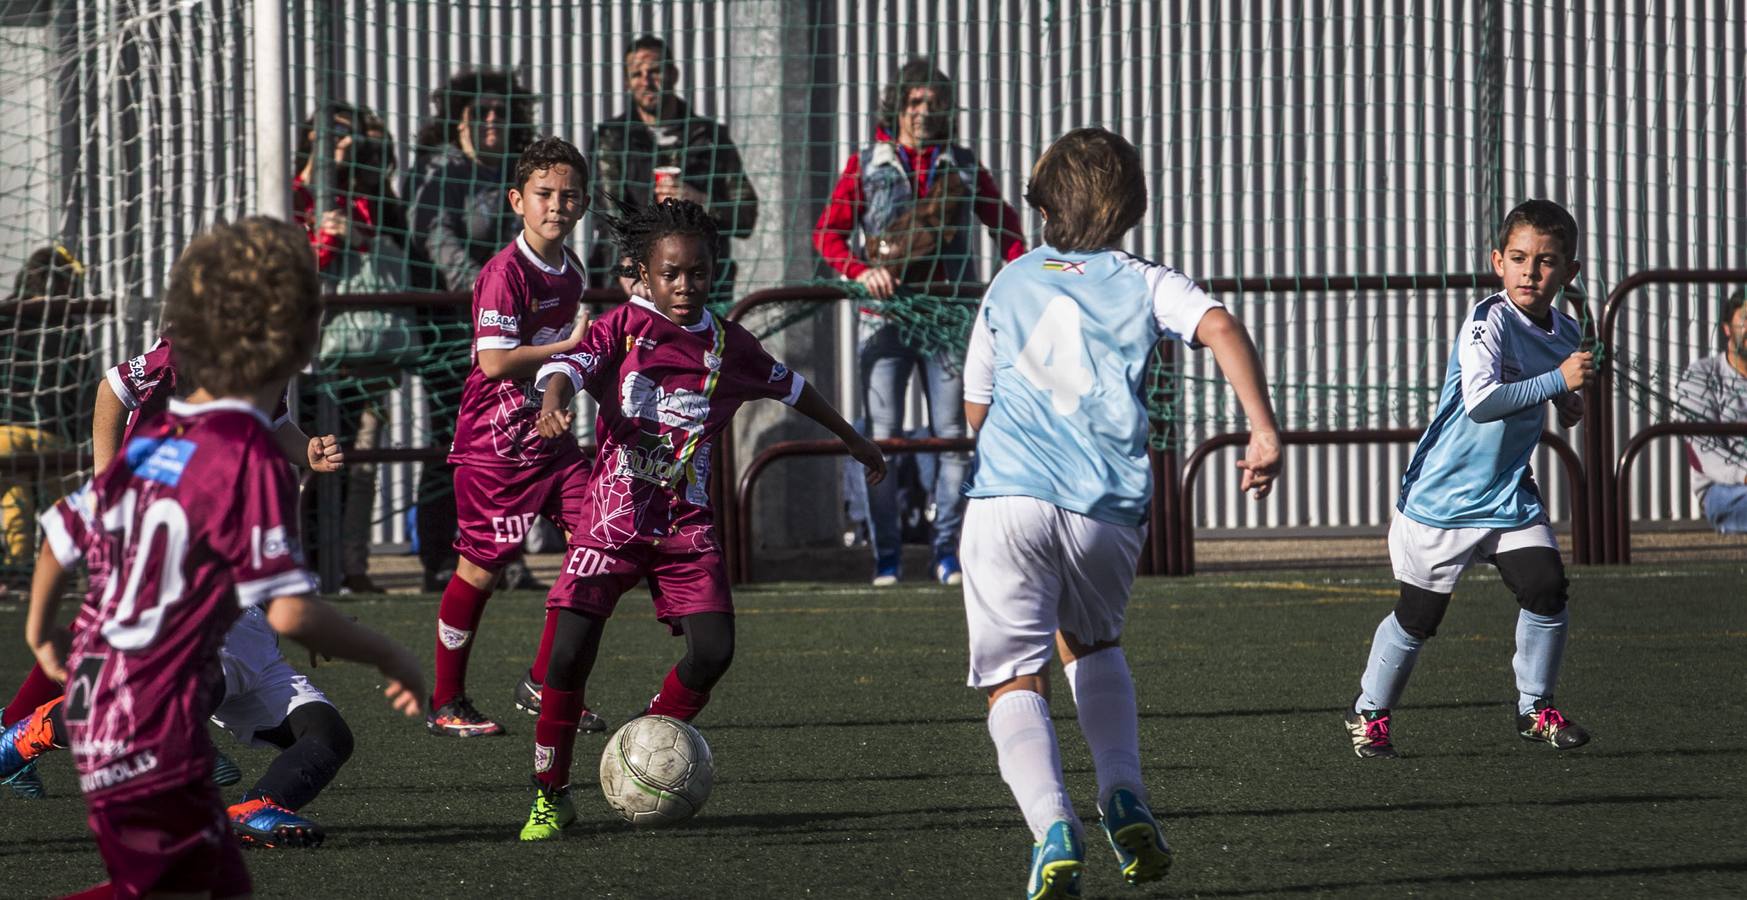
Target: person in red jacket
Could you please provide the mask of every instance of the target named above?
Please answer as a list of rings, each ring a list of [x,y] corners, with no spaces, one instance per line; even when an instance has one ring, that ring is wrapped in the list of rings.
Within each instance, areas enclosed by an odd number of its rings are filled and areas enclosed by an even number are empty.
[[[874,299],[888,299],[901,286],[979,281],[973,246],[973,216],[994,234],[1003,261],[1011,261],[1026,252],[1019,213],[1002,199],[994,180],[969,148],[952,142],[955,107],[951,80],[925,59],[911,59],[881,94],[874,142],[850,157],[814,230],[813,244],[830,267],[862,285]],[[956,361],[918,348],[872,308],[863,307],[860,319],[860,362],[870,436],[876,439],[899,437],[909,374],[920,367],[928,397],[930,427],[935,437],[966,437],[961,381]],[[970,464],[967,453],[940,453],[932,493],[935,510],[933,543],[935,579],[947,584],[960,583],[957,543],[965,500],[959,494]],[[869,492],[870,527],[875,554],[875,586],[889,586],[899,581],[901,548],[896,479],[889,479]]]

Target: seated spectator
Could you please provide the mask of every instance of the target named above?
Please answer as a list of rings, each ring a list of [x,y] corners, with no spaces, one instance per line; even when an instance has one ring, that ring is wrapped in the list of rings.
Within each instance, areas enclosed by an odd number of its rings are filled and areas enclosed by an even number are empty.
[[[342,102],[329,103],[320,133],[315,113],[306,118],[297,146],[298,173],[293,183],[295,217],[308,229],[326,292],[347,295],[400,292],[407,288],[405,253],[400,242],[407,231],[405,207],[393,192],[394,144],[380,118],[367,109]],[[339,396],[339,437],[358,451],[374,447],[385,415],[380,406],[383,396],[400,383],[399,365],[417,351],[416,323],[408,310],[353,307],[328,313],[317,362],[345,385]],[[373,463],[351,465],[345,477],[341,535],[342,591],[354,593],[381,593],[368,576],[369,530],[378,469]],[[321,156],[332,156],[326,184],[331,201],[318,205],[315,192],[317,162]],[[318,398],[308,390],[305,402],[314,403]]]
[[[1678,398],[1682,417],[1695,422],[1747,423],[1747,291],[1737,289],[1724,304],[1721,326],[1725,351],[1696,361],[1686,370],[1679,383]],[[1747,534],[1747,437],[1696,437],[1687,441],[1688,460],[1694,470],[1693,486],[1700,499],[1704,515],[1721,534]]]
[[[66,301],[76,300],[83,291],[83,265],[59,243],[34,250],[17,276],[12,294],[0,303],[0,458],[52,453],[75,449],[82,439],[81,427],[90,404],[84,325]],[[0,594],[26,586],[35,552],[37,494],[53,499],[70,491],[77,479],[74,467],[36,466],[0,467],[0,551],[4,551],[5,573],[0,579]],[[41,484],[45,475],[59,476]]]

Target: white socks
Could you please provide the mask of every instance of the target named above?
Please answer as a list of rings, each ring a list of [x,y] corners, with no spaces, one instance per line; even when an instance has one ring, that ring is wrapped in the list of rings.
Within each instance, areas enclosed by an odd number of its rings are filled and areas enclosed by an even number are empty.
[[[1138,746],[1138,713],[1133,684],[1123,651],[1119,646],[1088,654],[1063,667],[1077,708],[1078,722],[1093,757],[1098,787],[1099,810],[1104,810],[1112,790],[1127,787],[1143,803],[1149,802],[1141,776]]]
[[[1516,651],[1513,664],[1519,695],[1519,715],[1533,714],[1535,700],[1552,700],[1568,635],[1568,608],[1552,616],[1544,616],[1520,609],[1516,632]]]
[[[1041,842],[1049,825],[1066,818],[1078,832],[1079,824],[1066,791],[1055,733],[1045,698],[1032,691],[1014,690],[1002,695],[988,711],[988,728],[996,749],[1001,776],[1011,790],[1036,840]]]
[[[1366,669],[1361,680],[1362,691],[1352,711],[1392,708],[1399,700],[1410,676],[1424,641],[1409,634],[1403,629],[1392,611],[1385,616],[1376,629]]]

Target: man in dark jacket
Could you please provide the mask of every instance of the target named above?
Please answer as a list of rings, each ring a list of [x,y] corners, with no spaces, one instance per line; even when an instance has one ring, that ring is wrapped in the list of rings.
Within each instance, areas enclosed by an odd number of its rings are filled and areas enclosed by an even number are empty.
[[[599,190],[605,195],[640,206],[670,198],[692,201],[705,207],[715,219],[721,234],[713,299],[731,298],[736,274],[729,239],[749,237],[756,223],[758,198],[725,126],[711,119],[694,115],[673,90],[680,74],[661,39],[645,35],[632,42],[624,58],[631,109],[598,125],[588,155],[595,161]],[[617,261],[609,244],[599,241],[590,249],[589,266],[596,287],[605,282],[607,269]]]

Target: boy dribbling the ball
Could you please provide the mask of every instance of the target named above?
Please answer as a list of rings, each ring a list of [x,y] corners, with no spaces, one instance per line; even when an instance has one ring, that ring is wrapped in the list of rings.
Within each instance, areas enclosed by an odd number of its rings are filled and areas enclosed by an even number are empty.
[[[570,352],[582,339],[587,320],[578,316],[587,273],[563,243],[589,208],[587,160],[572,144],[551,136],[533,142],[520,156],[508,202],[525,224],[520,235],[483,266],[473,288],[473,366],[465,382],[449,461],[454,464],[459,535],[454,545],[460,560],[440,602],[428,731],[438,736],[471,737],[503,734],[503,725],[479,712],[465,691],[468,662],[483,611],[505,566],[519,556],[528,525],[542,515],[566,532],[574,527],[585,497],[587,462],[570,435],[541,436],[535,425],[540,403],[533,376],[552,354]],[[553,620],[549,617],[530,670],[515,686],[516,706],[536,715]],[[585,711],[584,728],[603,731],[604,722]]]
[[[392,704],[408,715],[417,715],[423,675],[407,650],[310,596],[316,587],[298,546],[295,480],[273,439],[266,414],[316,348],[321,318],[320,284],[305,233],[290,223],[254,217],[195,237],[172,270],[165,302],[165,321],[176,330],[179,364],[196,388],[187,401],[171,400],[165,413],[139,424],[115,461],[93,483],[94,518],[104,530],[96,545],[106,571],[85,627],[72,637],[59,628],[31,637],[44,671],[65,677],[64,719],[96,841],[116,896],[163,894],[226,897],[250,894],[251,884],[211,777],[213,749],[205,728],[222,639],[244,609],[263,606],[268,624],[314,650],[379,666]],[[53,621],[38,605],[51,595],[33,595],[32,623]]]
[[[1359,691],[1343,719],[1357,757],[1395,758],[1390,710],[1401,696],[1424,642],[1436,633],[1462,572],[1477,560],[1492,563],[1519,603],[1514,670],[1518,690],[1517,729],[1521,738],[1568,750],[1588,742],[1588,732],[1565,718],[1552,700],[1568,631],[1567,582],[1560,554],[1529,465],[1551,400],[1567,428],[1582,419],[1582,402],[1577,392],[1590,384],[1596,367],[1592,354],[1579,350],[1583,336],[1579,323],[1553,305],[1578,272],[1578,225],[1568,211],[1548,200],[1529,200],[1510,211],[1500,229],[1490,258],[1505,287],[1472,307],[1457,337],[1437,409],[1404,474],[1389,537],[1391,561],[1401,589],[1397,606],[1378,624]]]
[[[989,728],[1001,771],[1035,837],[1027,898],[1078,897],[1084,854],[1078,819],[1067,794],[1047,699],[1049,658],[1059,654],[1095,766],[1104,829],[1126,880],[1136,885],[1163,877],[1172,859],[1141,782],[1136,694],[1120,642],[1152,488],[1147,453],[1148,419],[1141,389],[1154,346],[1163,338],[1209,347],[1234,389],[1252,426],[1241,489],[1267,495],[1280,464],[1277,431],[1256,351],[1242,325],[1184,274],[1114,249],[1147,210],[1145,175],[1136,149],[1123,138],[1100,128],[1083,128],[1065,134],[1046,151],[1033,168],[1026,199],[1045,217],[1044,244],[1009,264],[992,282],[977,316],[965,365],[966,417],[979,434],[961,547],[970,645],[970,685],[987,692]]]
[[[647,580],[658,618],[686,640],[686,651],[643,712],[691,721],[704,707],[733,660],[736,615],[716,534],[708,484],[714,440],[743,404],[760,399],[777,399],[831,430],[876,483],[887,469],[879,448],[853,429],[803,377],[772,358],[747,330],[705,309],[715,277],[716,222],[699,204],[668,200],[604,220],[645,289],[595,322],[577,351],[553,357],[536,378],[543,395],[541,434],[568,433],[574,394],[587,390],[599,403],[597,434],[600,449],[585,482],[590,502],[567,547],[564,569],[548,596],[548,615],[557,618],[535,737],[533,773],[538,792],[519,838],[525,841],[554,839],[577,817],[569,793],[571,760],[586,688],[607,620],[626,591]]]

